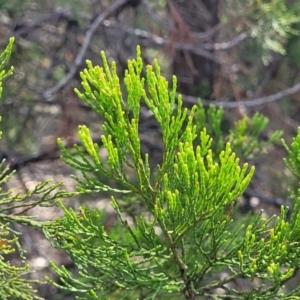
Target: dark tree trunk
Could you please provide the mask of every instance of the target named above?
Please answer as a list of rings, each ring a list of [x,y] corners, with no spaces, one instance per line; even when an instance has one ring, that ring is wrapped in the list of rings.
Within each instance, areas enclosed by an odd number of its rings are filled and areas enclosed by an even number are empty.
[[[196,48],[200,46],[194,34],[204,33],[216,26],[219,22],[218,12],[219,4],[219,0],[168,0],[168,8],[172,19],[174,23],[174,30],[171,36],[171,48],[173,60],[173,74],[177,76],[178,80],[178,91],[184,94],[195,96],[207,97],[212,93],[213,89],[215,73],[218,67],[215,62],[204,57],[187,51],[177,50],[173,47],[175,43],[187,43],[192,44]],[[214,43],[215,38],[215,34],[211,34],[204,42]]]

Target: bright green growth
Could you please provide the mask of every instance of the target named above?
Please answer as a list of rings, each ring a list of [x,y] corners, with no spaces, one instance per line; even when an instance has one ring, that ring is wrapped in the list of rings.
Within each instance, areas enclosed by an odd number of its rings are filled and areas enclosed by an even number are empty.
[[[200,105],[195,123],[196,106],[190,111],[183,108],[181,96],[176,97],[176,80],[174,76],[171,89],[165,78],[161,76],[158,61],[144,70],[139,48],[136,60],[129,61],[124,81],[127,94],[122,94],[115,63],[109,66],[102,52],[103,67],[95,66],[88,60],[87,68],[81,73],[83,92],[76,91],[77,95],[96,112],[105,118],[103,126],[102,145],[109,155],[105,161],[99,155],[99,146],[93,142],[89,129],[85,126],[79,127],[79,136],[83,146],[75,146],[76,154],[69,152],[58,139],[62,154],[62,158],[68,165],[81,172],[81,176],[73,176],[78,183],[80,193],[107,192],[121,197],[112,196],[111,203],[118,217],[116,224],[107,230],[103,227],[104,214],[82,207],[78,214],[60,204],[65,214],[63,219],[55,220],[43,226],[45,234],[55,247],[65,250],[78,267],[78,274],[72,276],[64,267],[52,266],[64,285],[53,284],[78,295],[78,299],[200,299],[209,298],[220,299],[228,297],[238,299],[297,299],[300,294],[300,288],[286,294],[283,285],[299,266],[300,249],[299,245],[300,219],[296,212],[292,213],[291,222],[286,221],[287,210],[282,209],[280,216],[266,220],[260,215],[237,220],[232,208],[238,197],[244,192],[255,170],[246,164],[240,165],[240,161],[232,150],[232,143],[244,155],[249,157],[262,145],[253,139],[258,136],[266,126],[266,119],[256,114],[253,119],[242,120],[228,136],[231,143],[222,138],[220,128],[222,112],[211,107],[206,114]],[[142,154],[139,136],[140,105],[145,105],[160,125],[163,145],[162,162],[155,171],[149,167],[150,157]],[[235,289],[234,284],[238,279],[248,281],[250,288],[243,292]],[[102,182],[103,175],[116,183],[115,187]],[[208,132],[218,137],[216,146]],[[271,141],[278,139],[280,133],[275,133]],[[208,129],[200,124],[207,124],[206,120],[210,120]],[[252,151],[242,152],[248,146]],[[242,138],[249,133],[252,138]],[[221,150],[213,152],[212,147]]]

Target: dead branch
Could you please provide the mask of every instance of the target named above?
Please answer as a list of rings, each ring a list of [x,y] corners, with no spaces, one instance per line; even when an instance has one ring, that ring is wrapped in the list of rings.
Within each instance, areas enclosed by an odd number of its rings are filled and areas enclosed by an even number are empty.
[[[53,95],[59,91],[68,84],[70,80],[74,77],[82,63],[92,38],[96,30],[103,21],[113,15],[118,13],[128,6],[137,5],[138,1],[128,0],[119,0],[114,3],[103,12],[98,15],[89,28],[86,32],[82,45],[69,71],[66,76],[61,79],[57,84],[49,89],[43,93],[42,97],[48,101],[53,101]]]
[[[222,61],[215,55],[210,52],[210,50],[221,51],[228,50],[232,48],[237,46],[244,41],[251,35],[247,32],[243,33],[229,41],[218,43],[203,43],[203,47],[196,45],[199,41],[198,40],[197,34],[190,33],[190,36],[194,43],[184,42],[175,42],[171,45],[177,50],[189,51],[190,52],[204,57],[217,63],[222,64]],[[157,35],[147,31],[129,27],[125,26],[120,26],[116,24],[108,23],[103,26],[110,27],[114,26],[121,30],[145,40],[147,40],[155,46],[163,47],[170,44],[169,40]]]
[[[202,102],[204,106],[215,105],[213,106],[222,107],[228,109],[235,109],[239,106],[241,106],[245,108],[255,107],[264,105],[281,100],[285,97],[296,93],[300,91],[300,83],[297,84],[287,89],[286,89],[271,95],[254,99],[252,100],[242,99],[238,102],[240,103],[234,102],[229,102],[229,100],[225,101],[216,101],[201,99]],[[197,104],[199,100],[200,99],[192,96],[185,95],[181,95],[186,103],[193,104]]]

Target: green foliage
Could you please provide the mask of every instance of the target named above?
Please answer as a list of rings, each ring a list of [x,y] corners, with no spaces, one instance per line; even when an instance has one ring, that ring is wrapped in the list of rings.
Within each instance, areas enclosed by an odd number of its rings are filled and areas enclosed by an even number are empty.
[[[8,224],[0,223],[0,296],[2,300],[11,299],[22,299],[26,300],[35,299],[42,299],[34,295],[34,291],[31,284],[38,282],[31,280],[27,280],[26,276],[30,271],[29,266],[26,264],[24,255],[22,249],[18,243],[18,238],[9,228]],[[14,253],[16,246],[21,255],[22,263],[21,267],[14,266],[10,264],[10,262],[6,261],[5,257],[10,254]],[[12,234],[14,236],[12,239]]]
[[[247,16],[246,26],[251,33],[251,36],[256,38],[257,43],[261,49],[261,56],[264,63],[267,64],[272,60],[272,51],[284,55],[286,54],[286,48],[285,46],[289,38],[296,35],[299,35],[299,31],[296,26],[299,25],[300,19],[299,14],[300,10],[300,6],[298,2],[294,1],[296,3],[289,3],[289,1],[283,0],[272,0],[268,1],[264,0],[255,0],[247,1],[247,3],[233,0],[229,2],[229,7],[234,6],[234,16],[241,16],[244,20]],[[236,30],[240,31],[243,25],[239,25]],[[224,15],[222,19],[227,19]]]
[[[68,193],[63,190],[54,191],[63,184],[62,182],[55,184],[50,184],[50,180],[45,182],[37,184],[35,188],[22,195],[21,191],[15,194],[12,190],[3,192],[0,188],[0,299],[22,299],[26,300],[35,299],[42,299],[35,295],[32,285],[38,283],[38,281],[27,279],[27,275],[32,271],[26,263],[26,259],[22,249],[19,244],[17,235],[21,234],[9,228],[11,223],[16,223],[30,226],[36,228],[40,228],[43,224],[34,220],[29,216],[23,216],[22,214],[27,211],[38,205],[43,206],[52,206],[56,203],[51,200],[57,199],[61,197],[65,198],[78,193]],[[0,185],[3,186],[12,176],[14,172],[9,171],[9,167],[5,167],[4,162],[0,163]],[[11,265],[10,261],[7,261],[6,256],[15,252],[16,246],[21,256],[20,257],[22,264],[20,267]],[[18,213],[14,214],[15,209],[19,209]]]
[[[0,299],[37,299],[31,286],[35,282],[25,278],[30,271],[18,242],[17,233],[11,230],[9,224],[13,222],[41,229],[53,247],[64,250],[78,267],[75,273],[51,263],[54,270],[60,278],[60,285],[48,278],[51,284],[81,299],[220,299],[228,297],[238,299],[299,299],[300,287],[287,291],[284,285],[298,270],[300,262],[300,217],[298,213],[300,206],[300,189],[294,195],[294,209],[288,219],[286,210],[283,206],[279,215],[266,219],[260,214],[241,218],[234,208],[236,200],[243,194],[253,176],[254,168],[240,162],[237,154],[245,161],[264,153],[266,147],[278,139],[281,133],[276,131],[269,140],[261,142],[259,138],[267,126],[268,120],[259,114],[239,120],[226,135],[222,127],[223,110],[212,106],[205,110],[201,103],[189,111],[183,107],[182,97],[176,94],[177,78],[173,77],[171,88],[161,72],[158,62],[154,60],[154,67],[147,65],[145,73],[139,47],[136,60],[129,61],[124,80],[126,93],[122,94],[114,62],[110,67],[102,52],[103,67],[95,66],[88,60],[87,68],[81,73],[83,92],[76,90],[77,95],[89,106],[105,119],[101,141],[107,153],[107,160],[100,156],[100,145],[94,143],[89,128],[81,125],[78,133],[82,146],[75,145],[72,153],[58,140],[64,162],[76,170],[77,192],[71,193],[58,189],[61,184],[40,183],[33,189],[24,194],[11,191],[0,192]],[[140,106],[144,103],[160,126],[163,146],[162,161],[155,170],[150,167],[151,157],[142,154],[139,133]],[[105,213],[82,206],[77,213],[66,207],[59,199],[81,194],[95,193],[110,192],[111,203],[117,218],[111,228],[104,228]],[[47,222],[36,221],[22,214],[37,205],[49,206],[59,203],[65,217]],[[295,177],[299,178],[300,130],[290,146],[284,145],[290,157],[284,161]],[[15,250],[14,246],[19,250],[23,266],[14,267],[4,257]],[[1,163],[0,184],[5,184],[13,174]],[[239,279],[247,282],[249,289],[241,291],[234,285]],[[7,62],[14,39],[0,58]],[[12,73],[0,72],[3,79]],[[105,183],[100,180],[103,176],[109,179]],[[14,214],[15,209],[22,209],[18,214]]]
[[[63,161],[80,172],[82,176],[75,176],[80,193],[101,192],[111,192],[111,204],[118,218],[116,224],[109,231],[103,227],[103,214],[84,207],[77,213],[68,209],[60,202],[65,217],[43,225],[43,230],[53,246],[66,251],[78,267],[78,274],[71,274],[64,267],[60,268],[52,263],[54,269],[61,279],[61,286],[49,279],[54,285],[75,294],[81,299],[197,299],[202,297],[218,299],[229,297],[236,299],[299,299],[300,288],[287,292],[283,284],[291,277],[299,266],[299,249],[300,217],[296,210],[292,211],[291,220],[287,222],[287,210],[282,207],[280,216],[266,219],[261,215],[239,219],[233,209],[235,201],[244,192],[252,177],[254,168],[245,163],[240,166],[240,160],[232,150],[232,145],[243,155],[248,158],[280,136],[279,132],[275,133],[269,141],[261,143],[256,140],[267,125],[267,120],[257,113],[252,119],[245,118],[238,122],[227,137],[223,137],[221,131],[222,110],[211,107],[205,112],[201,104],[195,119],[196,105],[190,112],[182,107],[181,96],[176,97],[176,77],[169,92],[168,82],[161,75],[158,63],[146,67],[146,77],[142,78],[143,64],[138,47],[136,60],[128,61],[128,69],[125,74],[126,98],[121,92],[115,63],[109,66],[102,52],[103,67],[95,66],[88,60],[87,68],[81,73],[83,92],[76,91],[77,95],[88,105],[105,119],[101,141],[108,154],[106,161],[99,156],[99,146],[93,142],[89,129],[85,125],[79,128],[79,135],[83,148],[75,146],[76,155],[70,153],[58,139]],[[160,126],[163,140],[163,160],[156,170],[150,169],[149,156],[142,156],[139,135],[139,113],[142,100],[146,104]],[[234,288],[235,280],[246,280],[251,288],[241,291]],[[105,176],[118,183],[118,188],[102,183],[99,175]],[[129,218],[128,208],[139,203],[139,212]],[[297,150],[294,146],[290,152],[290,157],[297,156]],[[215,145],[209,133],[216,138]],[[298,197],[296,207],[300,206]]]
[[[5,70],[5,66],[9,59],[11,54],[14,41],[14,38],[10,38],[9,43],[6,48],[0,55],[0,97],[1,97],[3,90],[2,84],[3,80],[7,78],[8,76],[12,75],[14,68],[12,67],[11,66],[9,70]]]
[[[2,11],[4,11],[6,10],[11,13],[16,14],[22,14],[20,13],[25,10],[23,9],[27,7],[30,5],[30,1],[29,0],[25,0],[20,3],[18,0],[3,0],[2,2],[1,0],[0,7]]]
[[[261,35],[261,39],[262,37],[266,48],[285,55],[285,50],[283,45],[287,38],[292,34],[299,34],[299,32],[293,28],[294,25],[300,22],[299,12],[300,6],[296,5],[292,8],[288,6],[285,0],[274,0],[265,2],[261,0],[257,0],[256,3],[257,14],[256,17],[259,21],[262,30],[259,34],[254,31],[254,35],[255,34]]]
[[[257,158],[260,154],[265,154],[267,147],[279,139],[282,133],[282,132],[276,130],[266,142],[260,141],[260,137],[266,128],[268,124],[268,119],[260,114],[256,112],[252,118],[245,116],[240,120],[235,123],[235,130],[230,131],[228,139],[236,153],[241,157],[248,159],[253,159],[253,157]]]
[[[42,223],[34,220],[29,216],[22,216],[23,213],[38,205],[45,206],[50,206],[56,204],[52,200],[62,197],[68,197],[78,193],[68,193],[64,190],[58,191],[54,191],[63,183],[50,184],[50,180],[46,182],[37,184],[33,190],[29,190],[25,195],[20,192],[15,193],[11,190],[7,191],[0,189],[0,299],[21,299],[28,300],[41,298],[35,295],[32,285],[38,283],[38,281],[26,279],[31,270],[26,262],[26,258],[18,242],[18,232],[14,231],[10,228],[10,223],[16,223],[38,228],[42,227]],[[4,186],[12,176],[14,172],[9,171],[9,167],[5,167],[4,162],[0,163],[0,185]],[[12,265],[6,258],[8,254],[15,253],[16,247],[20,255],[20,259],[22,264],[20,267]],[[18,213],[14,214],[15,209],[19,209]],[[35,196],[39,198],[34,199]]]
[[[289,158],[288,159],[284,159],[285,163],[288,168],[292,173],[299,181],[300,177],[300,155],[299,157],[300,149],[300,128],[298,128],[297,136],[293,138],[291,145],[291,147],[290,147],[286,144],[284,140],[282,140],[282,142],[289,156]]]
[[[195,119],[197,128],[200,132],[206,126],[208,134],[214,139],[213,147],[213,151],[217,156],[223,150],[227,142],[229,142],[233,150],[237,155],[245,160],[250,160],[258,157],[266,153],[267,147],[278,140],[283,133],[279,131],[275,131],[267,141],[261,141],[261,135],[266,129],[269,122],[267,118],[256,112],[252,118],[246,115],[240,120],[234,123],[234,126],[227,134],[222,125],[224,112],[223,108],[218,108],[212,105],[206,111],[200,101],[196,117]]]
[[[27,274],[31,272],[29,267],[26,263],[24,253],[18,242],[18,232],[13,231],[10,227],[11,222],[16,222],[20,224],[25,224],[36,228],[41,227],[41,223],[26,216],[22,216],[22,213],[38,205],[50,206],[55,204],[54,200],[63,197],[73,196],[78,193],[68,193],[62,190],[56,191],[63,183],[52,184],[48,181],[37,184],[35,188],[22,195],[22,192],[15,193],[11,190],[8,191],[4,189],[5,185],[13,175],[14,172],[10,171],[9,167],[5,166],[5,161],[0,163],[0,254],[0,299],[21,299],[28,300],[41,298],[35,295],[35,291],[32,286],[36,281],[27,279]],[[5,65],[9,60],[14,42],[14,38],[10,38],[8,46],[0,56],[0,97],[2,92],[2,81],[13,73],[13,66],[9,70],[5,70]],[[16,248],[20,254],[21,266],[14,266],[5,258],[10,254],[14,253]],[[19,209],[18,214],[14,214],[16,209]]]
[[[29,266],[24,261],[24,257],[21,249],[18,243],[18,239],[10,229],[7,223],[0,216],[0,299],[12,299],[13,296],[16,299],[23,299],[27,300],[40,298],[34,296],[34,292],[31,285],[35,281],[27,280],[25,276],[29,271]],[[8,45],[0,56],[0,94],[2,94],[2,81],[7,77],[11,75],[13,71],[12,67],[7,71],[5,69],[5,65],[9,59],[11,53],[14,40],[15,39],[11,38]],[[6,261],[5,256],[14,252],[16,252],[14,246],[16,246],[20,252],[22,260],[22,266],[19,267],[11,265],[9,261]],[[8,203],[17,200],[18,196],[14,197],[9,196],[13,192],[4,192],[0,187],[0,211],[7,210],[2,208]],[[0,185],[3,186],[9,179],[12,175],[2,162],[0,165]]]

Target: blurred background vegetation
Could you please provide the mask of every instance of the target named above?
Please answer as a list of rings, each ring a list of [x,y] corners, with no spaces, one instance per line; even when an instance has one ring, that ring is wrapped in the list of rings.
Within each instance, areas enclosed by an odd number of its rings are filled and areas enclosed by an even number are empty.
[[[170,79],[174,73],[178,79],[178,91],[182,93],[185,105],[190,108],[201,96],[204,106],[215,104],[224,108],[225,114],[223,128],[225,135],[237,120],[246,115],[252,116],[256,112],[260,112],[270,118],[270,125],[262,140],[270,136],[274,130],[282,130],[284,138],[289,142],[296,133],[300,117],[300,2],[296,0],[251,0],[247,1],[229,0],[155,0],[151,1],[127,0],[1,0],[0,5],[0,44],[3,49],[12,35],[16,40],[11,63],[15,68],[14,75],[5,82],[3,96],[0,103],[0,114],[3,118],[0,128],[4,133],[0,145],[0,158],[6,160],[17,173],[10,187],[26,190],[37,182],[46,179],[65,180],[68,189],[74,189],[74,183],[68,178],[69,170],[60,162],[56,140],[59,136],[67,146],[72,146],[77,140],[76,133],[79,124],[87,124],[98,142],[101,132],[101,120],[90,109],[77,99],[73,91],[75,87],[80,88],[79,72],[84,68],[86,59],[91,60],[94,65],[101,64],[99,53],[103,49],[110,61],[116,60],[120,77],[124,74],[127,59],[135,57],[136,46],[141,45],[144,62],[150,64],[155,57],[159,60],[163,75]],[[267,214],[277,213],[280,204],[289,204],[287,197],[287,187],[291,185],[290,175],[281,161],[285,153],[281,143],[269,148],[268,155],[255,157],[250,162],[256,166],[255,178],[241,201],[241,210],[245,212],[264,208]],[[51,271],[47,262],[51,259],[72,268],[70,260],[61,253],[50,250],[40,233],[18,228],[23,232],[22,242],[27,251],[32,267],[37,270],[34,277],[41,279]],[[160,136],[159,129],[151,117],[142,111],[141,124],[141,138],[143,150],[159,160],[162,148],[156,143]],[[48,299],[74,299],[46,285],[39,289],[40,295]],[[106,206],[106,195],[96,195],[90,199],[79,200],[100,209]],[[33,212],[37,217],[44,220],[59,216],[60,212],[54,209]],[[69,206],[78,207],[78,200],[71,200]],[[107,216],[106,227],[112,221]]]

